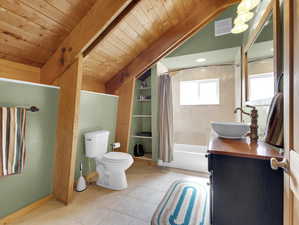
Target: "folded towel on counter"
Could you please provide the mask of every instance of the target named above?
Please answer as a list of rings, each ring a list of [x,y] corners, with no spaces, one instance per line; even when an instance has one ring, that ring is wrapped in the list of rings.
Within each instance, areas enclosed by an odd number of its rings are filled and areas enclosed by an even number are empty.
[[[265,142],[279,147],[283,147],[284,142],[283,137],[283,125],[284,127],[283,120],[283,94],[280,92],[273,97],[269,110],[266,127],[265,132]]]
[[[10,107],[0,107],[0,176],[5,176],[19,173],[23,170],[25,162],[25,138],[26,116],[26,109],[22,108]]]

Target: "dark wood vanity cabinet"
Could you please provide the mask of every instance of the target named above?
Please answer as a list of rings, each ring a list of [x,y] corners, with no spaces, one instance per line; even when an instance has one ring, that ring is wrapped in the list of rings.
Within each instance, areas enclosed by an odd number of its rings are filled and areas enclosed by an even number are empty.
[[[217,152],[210,144],[209,156],[208,154],[209,164],[209,168],[211,183],[211,221],[212,225],[283,225],[283,170],[272,170],[270,164],[270,158],[264,157],[253,157],[230,154],[225,154],[225,152]],[[226,148],[231,146],[226,146]]]

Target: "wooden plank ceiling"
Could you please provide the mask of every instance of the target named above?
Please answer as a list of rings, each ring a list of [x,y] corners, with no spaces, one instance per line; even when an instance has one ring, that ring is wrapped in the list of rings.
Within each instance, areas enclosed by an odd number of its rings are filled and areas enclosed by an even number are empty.
[[[90,9],[97,0],[0,0],[0,58],[2,58],[26,64],[37,66],[42,66],[54,52],[62,41],[78,23],[82,18]]]
[[[111,1],[109,0],[0,0],[0,58],[2,58],[39,67],[43,66],[65,38],[91,8],[96,1]],[[105,83],[120,71],[142,52],[169,30],[187,17],[192,11],[201,1],[195,0],[140,0],[131,10],[91,51],[84,59],[83,75],[87,78],[96,82]]]
[[[196,0],[141,0],[114,28],[86,57],[85,59],[83,71],[84,75],[98,79],[103,83],[105,83],[109,80],[152,43],[160,37],[168,30],[186,17],[198,1]]]

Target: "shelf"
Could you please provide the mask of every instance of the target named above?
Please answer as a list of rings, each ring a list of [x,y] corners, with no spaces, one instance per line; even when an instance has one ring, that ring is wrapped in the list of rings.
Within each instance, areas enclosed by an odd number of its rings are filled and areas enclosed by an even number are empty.
[[[137,99],[137,101],[142,102],[150,102],[152,100],[150,99],[146,99],[140,100],[142,99]]]
[[[140,90],[150,90],[152,88],[150,87],[147,87],[143,88],[137,88]]]
[[[150,153],[145,153],[145,155],[143,156],[134,156],[134,159],[141,160],[153,161],[152,160],[152,154]]]
[[[133,118],[150,118],[153,116],[151,115],[133,115]]]
[[[130,137],[135,138],[148,139],[152,139],[152,137],[150,136],[141,136],[133,135]]]

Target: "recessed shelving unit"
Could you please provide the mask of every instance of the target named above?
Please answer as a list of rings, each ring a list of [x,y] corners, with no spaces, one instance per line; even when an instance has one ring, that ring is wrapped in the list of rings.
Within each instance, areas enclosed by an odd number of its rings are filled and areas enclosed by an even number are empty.
[[[153,99],[152,98],[153,86],[151,70],[145,72],[146,76],[141,76],[142,78],[136,80],[134,94],[135,92],[133,110],[132,114],[131,131],[129,151],[136,159],[145,160],[152,160],[152,148],[153,144],[152,144],[155,139],[150,135],[152,132],[152,125],[153,121],[152,108],[153,104],[152,103]],[[145,152],[144,156],[134,156],[134,147],[141,144]],[[147,133],[147,136],[142,134]]]

